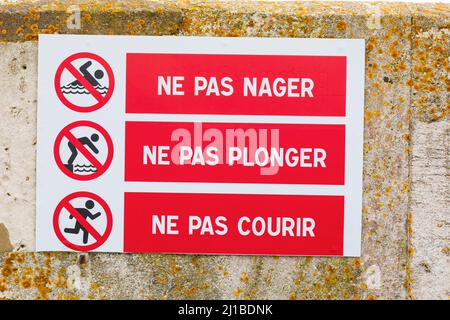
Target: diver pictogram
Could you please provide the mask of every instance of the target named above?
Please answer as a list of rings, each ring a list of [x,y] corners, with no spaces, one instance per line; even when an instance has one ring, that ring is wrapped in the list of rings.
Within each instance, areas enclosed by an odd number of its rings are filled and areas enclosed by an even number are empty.
[[[56,163],[63,173],[72,178],[78,180],[89,180],[97,178],[105,172],[111,163],[113,155],[113,144],[110,136],[104,128],[94,122],[88,121],[77,121],[63,128],[56,138],[54,146],[54,155]]]

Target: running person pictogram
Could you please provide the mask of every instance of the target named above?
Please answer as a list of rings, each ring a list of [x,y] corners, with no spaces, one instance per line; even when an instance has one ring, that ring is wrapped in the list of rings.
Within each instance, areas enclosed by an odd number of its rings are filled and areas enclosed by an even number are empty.
[[[54,84],[56,93],[58,97],[64,105],[73,110],[79,112],[92,112],[104,106],[112,96],[115,84],[114,77],[112,70],[108,63],[101,57],[92,53],[84,52],[72,55],[67,58],[61,63],[56,72]]]
[[[97,178],[105,172],[111,163],[113,156],[113,146],[111,137],[103,127],[91,121],[77,121],[63,128],[56,138],[54,146],[54,154],[55,160],[58,166],[63,173],[72,178],[78,180],[89,180]]]
[[[64,245],[70,249],[78,251],[88,251],[93,250],[101,246],[108,238],[112,229],[112,214],[110,209],[106,202],[100,197],[93,193],[82,191],[70,194],[60,201],[55,210],[53,218],[53,225],[56,236]]]
[[[100,216],[101,212],[94,213],[96,214],[91,213],[90,209],[93,209],[95,205],[93,201],[91,200],[87,200],[84,206],[84,207],[79,208],[75,208],[75,209],[86,221],[88,217],[89,219],[94,220]],[[75,218],[75,226],[72,228],[65,228],[64,231],[65,233],[78,234],[82,231],[83,231],[83,244],[87,244],[88,242],[89,233],[87,229],[77,220]],[[70,214],[69,219],[73,219],[74,217],[75,216],[71,215]]]

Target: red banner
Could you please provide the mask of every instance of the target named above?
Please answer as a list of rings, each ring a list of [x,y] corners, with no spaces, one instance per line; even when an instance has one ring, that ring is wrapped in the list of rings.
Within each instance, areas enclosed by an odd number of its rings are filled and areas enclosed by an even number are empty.
[[[300,184],[325,184],[344,185],[345,151],[345,125],[277,124],[257,124],[166,122],[126,122],[125,143],[125,181],[170,182],[214,182]]]
[[[124,246],[124,252],[186,253],[201,254],[259,254],[282,255],[343,255],[343,232],[344,196],[257,195],[213,194],[134,193],[125,193]]]
[[[346,56],[299,56],[249,55],[199,54],[166,54],[128,53],[126,60],[126,113],[201,114],[277,115],[320,116],[345,116],[346,82]]]

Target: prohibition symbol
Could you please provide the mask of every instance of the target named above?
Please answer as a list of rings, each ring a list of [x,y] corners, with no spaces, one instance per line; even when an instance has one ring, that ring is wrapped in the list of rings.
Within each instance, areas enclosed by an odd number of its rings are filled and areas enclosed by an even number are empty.
[[[106,202],[96,194],[82,191],[70,194],[60,201],[55,210],[53,217],[53,228],[58,239],[68,248],[78,251],[88,251],[93,250],[101,246],[108,238],[112,229],[112,214],[110,209]]]
[[[104,59],[97,55],[92,53],[82,52],[70,56],[61,63],[56,72],[54,83],[57,95],[63,104],[74,111],[81,112],[92,112],[104,106],[112,96],[115,84],[114,77],[111,67]]]
[[[102,175],[108,168],[111,163],[113,156],[113,144],[110,136],[104,128],[94,122],[88,121],[77,121],[63,128],[56,138],[54,146],[54,154],[55,160],[60,170],[65,174],[71,178],[84,181],[94,179]]]

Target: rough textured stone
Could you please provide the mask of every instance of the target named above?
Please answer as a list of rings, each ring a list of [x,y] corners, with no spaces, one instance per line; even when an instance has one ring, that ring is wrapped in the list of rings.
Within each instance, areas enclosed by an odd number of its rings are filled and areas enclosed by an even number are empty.
[[[9,233],[6,227],[3,223],[0,223],[0,252],[8,252],[14,249],[10,241],[9,237]]]
[[[412,76],[409,83],[412,88],[412,94],[413,102],[412,109],[417,119],[428,122],[448,119],[450,107],[449,93],[450,89],[450,78],[449,74],[450,70],[449,62],[450,50],[450,16],[448,12],[430,7],[423,8],[419,6],[414,8],[413,13],[412,27],[413,33],[412,38],[412,59],[413,67],[411,71]]]
[[[450,174],[449,169],[450,143],[450,122],[440,121],[431,124],[420,122],[415,125],[413,132],[412,185],[411,195],[412,199],[412,260],[413,292],[416,298],[423,299],[447,299],[450,295],[450,205]]]
[[[266,299],[352,299],[448,297],[449,284],[448,251],[449,233],[447,225],[424,230],[419,224],[429,211],[434,221],[448,221],[449,200],[444,195],[438,199],[445,209],[432,207],[434,187],[443,190],[448,184],[448,140],[443,140],[443,128],[448,121],[448,65],[450,5],[418,5],[383,3],[262,2],[130,1],[71,1],[71,5],[61,2],[34,1],[0,5],[0,40],[5,43],[0,46],[0,85],[7,88],[0,98],[0,222],[6,223],[15,252],[0,255],[0,298],[125,298],[180,299],[185,298]],[[34,144],[36,131],[35,110],[37,51],[37,33],[58,33],[103,34],[246,36],[286,37],[362,38],[366,40],[366,62],[362,258],[355,258],[160,255],[27,253],[21,251],[33,248],[34,202]],[[428,177],[421,167],[437,155],[432,167],[438,173],[447,168],[447,177]],[[436,142],[443,141],[442,148],[425,152],[429,138]],[[431,267],[431,274],[424,272],[421,263],[424,259]],[[428,281],[442,285],[431,289]],[[19,133],[17,143],[12,136]]]
[[[9,231],[11,240],[15,247],[30,250],[34,250],[35,170],[36,118],[37,74],[37,43],[28,42],[26,43],[0,43],[0,70],[4,71],[0,75],[0,85],[2,89],[2,94],[0,100],[0,195],[0,222],[4,223]]]

